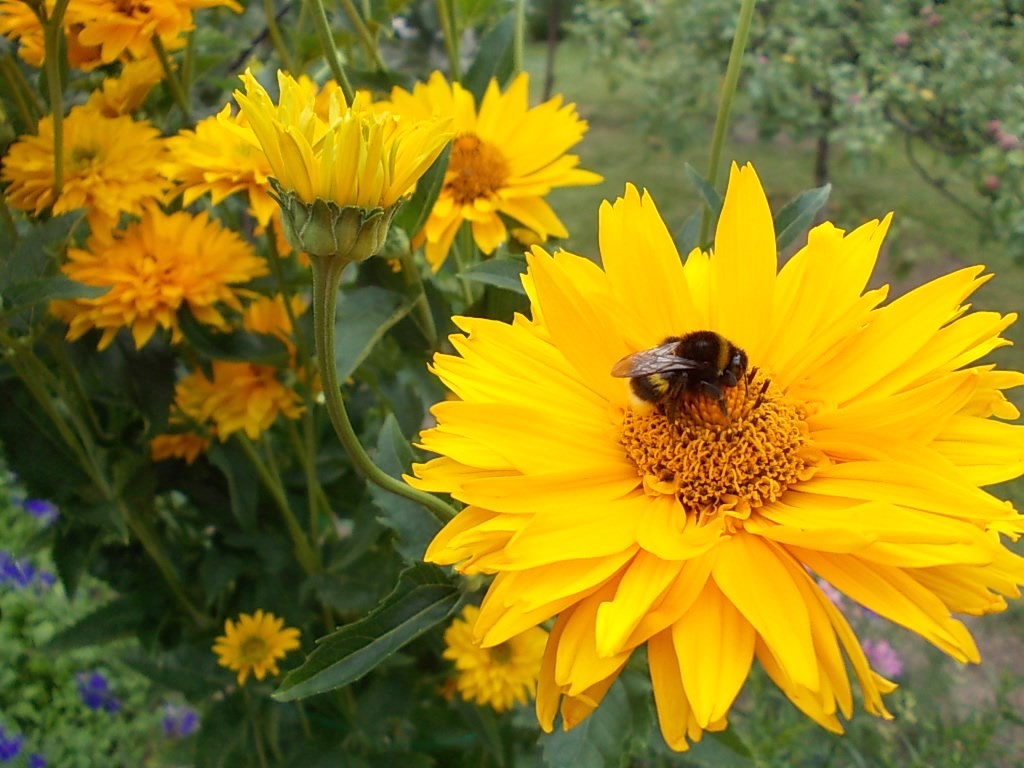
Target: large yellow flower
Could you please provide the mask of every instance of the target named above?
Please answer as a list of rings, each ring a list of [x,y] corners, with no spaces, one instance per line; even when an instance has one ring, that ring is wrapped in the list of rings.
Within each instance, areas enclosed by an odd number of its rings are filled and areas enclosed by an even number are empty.
[[[213,650],[218,656],[218,664],[237,672],[237,683],[243,685],[251,673],[257,680],[263,680],[268,674],[276,676],[279,672],[277,662],[290,651],[298,648],[300,633],[298,629],[284,626],[284,620],[258,609],[253,615],[241,613],[237,621],[225,620],[225,634],[216,638]]]
[[[815,581],[819,577],[867,608],[919,634],[961,662],[980,660],[968,630],[950,612],[977,615],[1000,610],[1024,580],[1024,562],[1000,541],[1024,531],[1024,517],[981,488],[1024,472],[1024,427],[1003,422],[1019,415],[1002,390],[1024,384],[1024,375],[974,363],[1004,341],[999,335],[1016,317],[968,310],[963,301],[986,280],[981,267],[962,268],[884,305],[887,289],[864,291],[890,219],[867,223],[848,234],[827,223],[812,230],[806,246],[778,271],[770,207],[752,167],[733,168],[712,254],[693,251],[683,264],[651,198],[628,186],[625,197],[600,208],[602,268],[581,257],[534,248],[525,280],[534,319],[457,321],[467,335],[451,337],[458,355],[437,355],[433,369],[460,399],[434,406],[437,427],[423,432],[423,447],[441,456],[415,468],[419,489],[448,492],[467,505],[431,543],[425,558],[473,574],[496,574],[481,607],[475,635],[489,648],[556,615],[536,698],[540,725],[551,730],[560,706],[564,726],[573,727],[595,708],[634,650],[645,644],[662,733],[680,751],[707,730],[720,730],[755,658],[795,705],[825,728],[839,733],[853,703],[846,663],[858,678],[867,711],[888,718],[881,696],[895,686],[871,670],[851,627]],[[715,331],[746,352],[749,365],[732,387],[726,377],[678,396],[676,415],[633,396],[629,380],[609,375],[618,360],[697,329]]]
[[[234,284],[244,283],[267,272],[266,264],[239,235],[210,219],[205,212],[195,216],[183,211],[168,215],[151,205],[147,207],[141,220],[131,224],[122,232],[93,234],[85,249],[70,249],[62,271],[74,281],[110,290],[98,297],[54,302],[51,311],[69,323],[68,338],[73,341],[94,328],[103,332],[98,344],[100,350],[108,346],[122,327],[131,330],[137,349],[145,345],[159,326],[171,331],[172,341],[180,339],[177,311],[186,305],[199,321],[221,329],[227,326],[218,305],[242,310]]]
[[[230,105],[226,105],[219,113],[197,123],[194,130],[184,130],[167,140],[171,160],[161,166],[161,170],[167,177],[178,181],[183,193],[183,204],[190,205],[205,193],[210,193],[212,203],[216,205],[232,194],[245,193],[252,213],[261,226],[267,226],[278,206],[267,192],[267,181],[273,171],[252,130],[241,113],[232,116]]]
[[[58,195],[54,189],[53,120],[49,115],[40,120],[37,134],[21,136],[9,149],[0,176],[9,186],[6,191],[8,203],[14,208],[38,215],[50,205],[55,215],[83,208],[89,208],[89,220],[94,232],[112,228],[122,212],[140,215],[145,201],[161,198],[169,183],[158,173],[158,167],[165,159],[165,145],[157,130],[145,121],[135,121],[130,116],[106,117],[95,108],[80,106],[71,109],[63,122],[63,185]]]
[[[419,178],[437,157],[452,134],[447,129],[450,119],[431,117],[418,120],[373,111],[366,95],[359,94],[350,109],[339,89],[328,92],[328,117],[322,117],[322,106],[311,100],[309,90],[286,73],[278,71],[279,99],[275,105],[265,90],[247,70],[242,77],[246,92],[235,91],[235,97],[268,159],[273,175],[284,190],[308,205],[318,199],[344,206],[389,208],[410,192]]]
[[[158,59],[153,57],[125,63],[118,77],[104,79],[99,90],[94,90],[87,102],[88,106],[111,118],[132,113],[143,103],[153,86],[162,80],[165,73]]]
[[[45,50],[43,26],[36,14],[25,0],[0,0],[0,35],[18,43],[18,56],[27,63],[40,68],[45,60]],[[83,6],[80,0],[69,0],[63,19],[68,62],[71,68],[89,71],[103,64],[100,47],[82,44],[79,37],[87,6]],[[45,0],[46,15],[52,16],[57,0]]]
[[[456,669],[455,686],[463,699],[484,706],[489,706],[499,713],[512,709],[516,704],[523,704],[534,697],[548,632],[535,626],[496,646],[484,649],[474,637],[472,628],[479,614],[479,608],[470,605],[465,607],[444,633],[446,648],[442,655],[453,662]]]
[[[397,87],[392,90],[390,107],[398,113],[422,119],[431,115],[452,115],[455,133],[444,186],[421,233],[417,235],[416,243],[425,241],[426,259],[436,271],[441,266],[463,221],[471,222],[474,240],[484,253],[491,254],[508,236],[503,216],[513,219],[537,234],[543,241],[550,237],[565,238],[569,233],[544,198],[555,187],[597,184],[603,177],[578,168],[579,157],[565,153],[581,140],[588,127],[577,115],[574,104],[563,105],[561,95],[531,109],[528,103],[528,75],[522,72],[502,94],[496,82],[492,80],[477,111],[472,94],[457,83],[448,83],[440,72],[434,72],[426,83],[418,83],[411,93]]]

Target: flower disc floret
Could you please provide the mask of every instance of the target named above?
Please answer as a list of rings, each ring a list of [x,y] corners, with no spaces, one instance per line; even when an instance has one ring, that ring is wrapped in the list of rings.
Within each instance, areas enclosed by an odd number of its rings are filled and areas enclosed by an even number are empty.
[[[448,493],[466,505],[430,543],[425,560],[493,577],[472,630],[484,650],[554,618],[537,688],[536,712],[542,728],[575,727],[595,709],[635,651],[644,646],[662,733],[670,747],[682,751],[708,731],[721,730],[755,660],[796,706],[822,727],[838,733],[853,713],[852,672],[867,712],[889,718],[882,696],[896,687],[873,668],[840,606],[858,604],[916,633],[961,662],[979,662],[978,648],[957,614],[979,615],[1002,610],[1024,582],[1024,562],[1003,541],[1024,533],[1024,517],[984,488],[1024,473],[1024,427],[1006,422],[1019,416],[1004,390],[1024,384],[1024,374],[976,362],[999,345],[1015,315],[968,311],[967,298],[987,280],[980,266],[957,270],[886,303],[887,289],[866,289],[890,217],[844,232],[826,222],[810,231],[807,244],[779,269],[771,210],[753,167],[732,168],[712,252],[694,250],[683,262],[650,196],[628,185],[624,197],[600,207],[600,262],[534,247],[523,282],[532,312],[510,322],[456,317],[461,333],[449,338],[455,354],[437,354],[432,368],[454,395],[432,409],[437,425],[423,432],[420,444],[438,457],[416,466],[410,482],[422,490]],[[618,361],[687,333],[710,330],[747,354],[747,376],[734,384],[721,380],[724,407],[713,391],[685,391],[683,404],[639,402],[628,380],[611,375]]]

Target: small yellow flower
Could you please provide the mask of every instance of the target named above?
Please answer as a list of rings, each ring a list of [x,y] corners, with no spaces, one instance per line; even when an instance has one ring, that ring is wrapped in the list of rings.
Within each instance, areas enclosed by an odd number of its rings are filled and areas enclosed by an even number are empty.
[[[210,444],[210,439],[190,432],[159,434],[150,440],[150,455],[153,461],[160,461],[177,458],[185,460],[187,464],[192,464],[201,453],[205,453]]]
[[[443,657],[453,661],[456,669],[455,684],[463,699],[484,706],[490,706],[497,712],[503,712],[534,697],[548,633],[540,627],[531,628],[495,646],[482,648],[472,629],[481,611],[475,606],[466,606],[460,617],[456,618],[444,633],[446,646]]]
[[[922,88],[919,92],[920,97],[925,101],[932,101],[935,97],[935,93],[930,89],[926,88]]]
[[[82,208],[89,208],[89,220],[94,232],[112,228],[122,212],[141,215],[144,201],[162,198],[168,185],[156,168],[165,160],[165,145],[157,130],[146,121],[135,121],[130,116],[106,117],[94,108],[80,106],[71,109],[63,122],[63,185],[58,195],[53,188],[53,120],[49,115],[40,120],[37,134],[21,136],[9,149],[0,176],[9,185],[6,191],[8,203],[11,207],[38,215],[50,206],[55,215]]]
[[[561,95],[531,109],[528,103],[528,75],[522,72],[502,94],[495,80],[490,83],[478,110],[471,93],[457,83],[448,83],[440,72],[434,72],[426,83],[418,83],[411,93],[394,87],[389,105],[382,106],[410,118],[424,119],[433,115],[452,115],[455,133],[443,189],[423,229],[414,239],[415,244],[426,243],[426,258],[435,270],[440,268],[463,221],[471,222],[475,242],[484,253],[490,254],[508,237],[504,216],[533,231],[543,241],[550,237],[565,238],[569,233],[544,198],[555,187],[597,184],[603,177],[578,168],[579,157],[565,153],[582,139],[588,125],[578,117],[574,104],[563,105]]]
[[[195,27],[191,13],[194,9],[224,6],[238,13],[243,9],[233,0],[77,0],[80,7],[82,29],[79,40],[85,45],[100,46],[103,64],[110,63],[122,57],[127,51],[135,60],[153,55],[152,40],[155,35],[168,51],[185,45],[181,35]]]
[[[208,378],[201,370],[190,373],[178,382],[175,391],[175,406],[186,419],[197,425],[210,425],[213,431],[222,442],[236,432],[242,431],[251,439],[255,440],[272,425],[279,415],[294,420],[299,418],[304,411],[300,396],[280,381],[278,370],[270,366],[241,362],[216,360],[211,363],[212,379]]]
[[[284,620],[271,613],[257,609],[253,615],[241,613],[237,621],[225,620],[225,634],[216,638],[213,649],[218,656],[217,664],[236,672],[238,685],[243,685],[251,673],[257,680],[263,680],[268,674],[275,676],[280,673],[277,664],[288,652],[299,648],[300,630],[284,626]]]
[[[159,61],[154,56],[126,63],[118,77],[104,79],[99,90],[94,91],[87,102],[87,106],[96,110],[105,116],[111,118],[132,113],[141,105],[152,88],[163,79],[164,73]]]
[[[159,326],[170,331],[173,342],[181,339],[176,312],[186,305],[200,322],[222,329],[227,325],[217,305],[221,304],[242,311],[235,284],[244,283],[267,272],[266,262],[255,254],[249,244],[232,231],[224,228],[204,212],[194,216],[186,212],[166,214],[149,204],[140,221],[131,223],[123,232],[92,234],[85,249],[70,249],[62,270],[68,277],[86,285],[109,288],[107,292],[96,298],[55,301],[50,310],[69,323],[68,339],[74,341],[94,328],[103,331],[97,347],[107,348],[121,328],[129,328],[138,349],[145,345]]]
[[[18,56],[30,66],[42,67],[45,60],[45,51],[43,27],[39,19],[25,0],[0,0],[0,35],[18,43]],[[85,71],[91,71],[102,64],[100,46],[83,45],[79,39],[84,14],[80,0],[70,0],[66,8],[63,21],[69,67]],[[48,16],[52,15],[57,0],[44,0]]]
[[[166,177],[177,181],[183,193],[183,204],[189,205],[206,193],[210,194],[212,204],[216,205],[232,194],[242,193],[246,196],[251,212],[261,226],[266,227],[278,207],[267,191],[268,179],[272,173],[270,165],[247,121],[241,113],[232,115],[230,105],[226,105],[219,113],[198,122],[193,130],[181,130],[177,136],[167,138],[170,160],[162,165],[160,170]]]
[[[295,349],[291,319],[283,296],[259,296],[245,308],[242,321],[244,329],[251,332],[273,335],[282,341],[293,355]],[[308,303],[296,295],[290,302],[291,316],[298,317],[305,311]]]
[[[278,72],[279,99],[276,105],[248,69],[242,77],[246,93],[235,90],[235,96],[269,161],[275,179],[286,192],[292,193],[303,203],[309,204],[319,199],[341,206],[357,206],[361,208],[389,208],[410,192],[419,178],[438,156],[451,135],[446,118],[406,119],[393,115],[374,113],[365,95],[359,94],[350,109],[340,90],[332,90],[327,94],[329,118],[324,120],[318,113],[308,91],[285,72]]]

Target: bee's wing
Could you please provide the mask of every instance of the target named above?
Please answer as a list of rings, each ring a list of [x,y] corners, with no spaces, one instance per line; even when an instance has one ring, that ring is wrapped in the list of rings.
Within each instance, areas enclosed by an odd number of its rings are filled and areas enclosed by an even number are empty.
[[[693,370],[705,367],[701,362],[678,356],[675,351],[679,343],[675,341],[654,348],[638,352],[627,356],[618,361],[611,370],[611,375],[620,378],[643,376],[658,373]]]

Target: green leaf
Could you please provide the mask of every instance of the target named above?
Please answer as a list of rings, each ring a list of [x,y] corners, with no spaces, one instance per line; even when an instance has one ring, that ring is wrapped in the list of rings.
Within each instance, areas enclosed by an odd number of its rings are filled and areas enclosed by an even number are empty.
[[[280,701],[291,701],[338,688],[359,679],[401,648],[451,615],[460,603],[460,592],[439,567],[420,563],[404,571],[392,593],[364,618],[340,628],[332,634],[318,640],[318,646],[300,667],[287,674],[274,697]]]
[[[827,202],[831,191],[831,183],[823,186],[804,191],[782,208],[775,217],[775,226],[778,251],[782,251],[788,246],[810,226],[817,214]]]
[[[526,271],[526,264],[524,260],[509,258],[494,258],[475,264],[460,272],[460,277],[504,289],[525,296],[526,292],[522,285],[521,277]]]
[[[185,304],[178,310],[178,322],[184,336],[197,351],[211,359],[249,362],[281,367],[287,366],[289,358],[288,350],[281,340],[272,335],[238,331],[228,334],[218,332],[198,321]]]
[[[421,561],[428,544],[442,527],[434,516],[421,505],[371,484],[369,489],[375,505],[383,513],[377,518],[381,523],[394,531],[396,535],[395,548],[404,559],[411,562]],[[414,457],[410,444],[402,432],[394,415],[389,413],[385,420],[378,438],[374,459],[376,464],[388,474],[397,479],[409,472]]]
[[[139,623],[145,618],[144,597],[138,594],[133,594],[114,599],[53,636],[43,647],[44,651],[55,652],[98,645],[135,634]]]
[[[723,731],[713,732],[707,732],[709,737],[736,755],[749,760],[753,760],[754,755],[750,748],[737,733],[735,727],[730,727]]]
[[[60,299],[95,298],[104,294],[110,289],[106,287],[89,286],[72,280],[62,275],[27,280],[10,285],[3,291],[4,309],[20,308]]]
[[[214,701],[203,713],[201,729],[197,737],[195,760],[195,768],[226,768],[226,766],[237,764],[232,758],[241,749],[249,747],[247,743],[250,717],[239,692],[222,699]]]
[[[397,212],[391,227],[400,227],[411,237],[416,235],[423,227],[443,187],[445,176],[447,171],[450,149],[450,144],[442,152],[417,183],[415,193]]]
[[[711,212],[714,220],[716,221],[720,214],[723,202],[721,195],[711,186],[699,172],[687,163],[685,166],[685,170],[690,180]]]
[[[514,14],[507,14],[481,39],[477,55],[463,79],[462,85],[474,95],[477,104],[479,105],[491,79],[496,78],[500,87],[505,84],[513,72]]]
[[[611,687],[598,708],[586,719],[570,731],[556,729],[552,734],[541,737],[543,761],[553,768],[564,766],[586,766],[590,768],[616,768],[627,764],[630,755],[622,747],[629,740],[633,727],[633,716],[625,689],[621,681],[617,680]]]
[[[364,286],[347,292],[339,299],[335,323],[335,347],[337,376],[341,382],[352,375],[370,352],[378,340],[410,311],[413,303],[399,293],[374,286]]]
[[[250,463],[234,443],[227,444],[218,442],[212,442],[208,450],[207,456],[211,464],[219,469],[227,480],[232,511],[243,529],[249,530],[255,529],[260,486],[256,472]]]
[[[14,238],[7,227],[0,226],[0,293],[6,294],[8,286],[44,277],[54,263],[61,261],[60,255],[65,248],[73,228],[83,218],[81,213],[72,213],[55,217],[41,223],[34,219],[31,227]]]
[[[702,211],[698,210],[689,216],[677,232],[674,237],[675,242],[681,258],[684,260],[693,249],[699,246],[699,232],[702,215]]]

